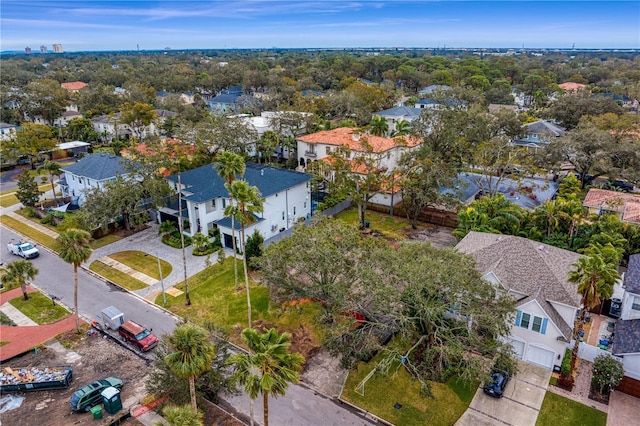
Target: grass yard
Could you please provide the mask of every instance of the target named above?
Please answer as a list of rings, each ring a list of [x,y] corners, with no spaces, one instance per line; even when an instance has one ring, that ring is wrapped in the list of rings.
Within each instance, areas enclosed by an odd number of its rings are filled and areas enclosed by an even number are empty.
[[[123,238],[124,237],[117,235],[113,234],[109,234],[96,240],[91,240],[90,245],[91,249],[94,250],[115,242]]]
[[[465,385],[454,378],[445,383],[430,382],[431,387],[434,398],[429,398],[421,395],[419,382],[411,377],[404,368],[400,368],[396,373],[386,377],[376,373],[366,382],[363,397],[354,390],[381,359],[379,354],[368,363],[359,363],[357,371],[350,371],[341,398],[394,424],[409,426],[413,425],[448,426],[453,425],[468,407],[477,389],[478,384]],[[402,404],[401,408],[393,408],[396,403]]]
[[[118,285],[131,291],[139,290],[148,287],[145,283],[132,277],[131,276],[111,267],[100,261],[96,260],[91,263],[89,267],[90,270],[100,275],[110,281]]]
[[[240,291],[235,292],[233,257],[227,257],[222,265],[217,263],[189,279],[189,292],[192,306],[185,306],[185,293],[175,297],[167,294],[167,309],[196,323],[201,324],[210,321],[227,332],[234,343],[240,343],[239,335],[241,330],[247,326],[247,304],[242,263],[238,258],[238,270]],[[250,286],[252,310],[252,320],[254,327],[264,326],[276,328],[279,332],[286,331],[296,334],[302,330],[311,341],[307,343],[318,346],[320,341],[319,332],[314,327],[314,318],[321,309],[317,304],[307,303],[284,309],[269,302],[268,288],[258,285],[250,279]],[[156,299],[156,304],[163,305],[161,293]],[[184,291],[184,282],[175,287]]]
[[[16,189],[11,190],[3,191],[0,194],[0,207],[7,207],[20,203],[16,196]],[[44,192],[51,188],[50,184],[44,184],[38,186],[39,190]]]
[[[121,263],[130,267],[135,270],[143,273],[158,280],[160,279],[158,267],[158,261],[156,256],[139,251],[123,251],[115,253],[109,255],[109,257]],[[172,265],[164,260],[160,259],[161,268],[163,277],[167,277],[172,272]]]
[[[58,304],[54,305],[51,299],[39,292],[34,292],[29,294],[29,300],[26,301],[20,296],[9,301],[9,303],[19,310],[28,317],[39,325],[51,323],[67,317],[71,314],[63,307]]]
[[[19,233],[26,236],[30,240],[34,242],[45,246],[57,253],[61,249],[60,245],[56,240],[56,239],[49,236],[24,223],[6,215],[0,216],[0,222],[6,226],[13,229]]]
[[[607,414],[598,410],[551,392],[547,391],[537,419],[536,426],[571,426],[575,425],[586,426],[606,426]]]
[[[411,230],[411,225],[405,218],[401,218],[397,216],[392,216],[368,210],[365,214],[365,221],[370,222],[370,230],[380,231],[388,237],[397,240],[404,240],[406,237],[404,232]],[[351,224],[358,224],[359,222],[357,209],[353,208],[350,208],[339,213],[336,218]]]

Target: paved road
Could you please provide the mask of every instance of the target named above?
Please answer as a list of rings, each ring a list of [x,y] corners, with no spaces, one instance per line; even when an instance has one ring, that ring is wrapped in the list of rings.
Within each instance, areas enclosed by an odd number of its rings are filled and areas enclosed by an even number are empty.
[[[154,332],[159,335],[172,332],[176,325],[176,320],[173,316],[135,296],[103,282],[84,270],[79,270],[79,313],[87,319],[93,319],[101,310],[110,305],[115,306],[123,312],[127,318],[153,328]],[[301,385],[295,385],[290,387],[286,395],[270,401],[269,410],[273,425],[371,425],[376,424]],[[55,254],[41,247],[41,256],[31,261],[40,270],[34,281],[34,285],[46,293],[58,297],[63,304],[73,307],[73,267],[62,260]],[[4,226],[0,226],[0,261],[8,263],[17,259],[4,248],[10,239],[20,239],[19,235]],[[249,409],[248,399],[243,396],[228,398],[227,402],[236,412],[248,417]],[[262,408],[260,397],[255,404],[255,419],[261,424]]]

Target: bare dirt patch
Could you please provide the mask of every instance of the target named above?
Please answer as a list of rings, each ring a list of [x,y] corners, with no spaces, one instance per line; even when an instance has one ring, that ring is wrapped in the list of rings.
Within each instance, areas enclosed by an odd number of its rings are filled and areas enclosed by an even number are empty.
[[[451,247],[455,246],[457,242],[456,238],[452,233],[453,229],[434,225],[428,224],[419,229],[414,230],[407,236],[409,241],[429,241],[435,248]]]
[[[142,393],[145,377],[150,370],[145,361],[139,358],[135,354],[112,341],[104,339],[99,335],[84,337],[70,350],[58,351],[44,347],[37,354],[33,352],[15,358],[2,365],[14,367],[57,366],[71,365],[73,369],[73,379],[69,388],[60,390],[24,392],[15,393],[26,398],[18,409],[2,413],[3,425],[40,425],[44,426],[81,425],[98,425],[109,424],[112,419],[103,409],[103,420],[95,421],[90,413],[75,413],[70,410],[69,399],[75,391],[85,385],[97,380],[112,376],[122,379],[124,383],[121,393],[124,414]],[[139,424],[133,420],[129,420],[126,424]],[[74,351],[80,356],[72,357]],[[62,340],[69,340],[63,336]]]

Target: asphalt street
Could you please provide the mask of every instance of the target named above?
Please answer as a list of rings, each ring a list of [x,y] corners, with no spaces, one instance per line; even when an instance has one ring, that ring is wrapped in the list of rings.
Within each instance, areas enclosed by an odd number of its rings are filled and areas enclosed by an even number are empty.
[[[102,309],[112,305],[124,313],[126,318],[152,328],[156,335],[169,334],[175,327],[178,321],[174,316],[136,296],[107,284],[83,269],[79,269],[79,311],[81,316],[88,320],[95,319]],[[370,425],[377,424],[348,408],[301,385],[292,385],[285,396],[275,399],[270,399],[269,410],[271,423],[279,425]],[[60,302],[68,307],[73,307],[73,267],[45,248],[39,246],[41,255],[31,261],[40,271],[33,281],[34,286],[49,295],[57,297]],[[3,226],[0,226],[0,240],[3,247],[0,251],[0,261],[5,264],[18,259],[6,250],[6,244],[12,240],[18,240],[22,236]],[[249,415],[249,404],[247,396],[241,395],[236,397],[223,398],[226,404],[247,420]],[[258,424],[262,419],[262,398],[255,400],[255,418]]]

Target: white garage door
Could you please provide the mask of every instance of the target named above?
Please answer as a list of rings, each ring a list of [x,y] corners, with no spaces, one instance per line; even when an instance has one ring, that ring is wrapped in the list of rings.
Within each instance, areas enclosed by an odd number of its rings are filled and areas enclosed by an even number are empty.
[[[527,354],[527,361],[544,367],[552,370],[554,364],[555,352],[535,346],[530,345]]]
[[[517,340],[509,339],[509,343],[512,345],[514,352],[515,356],[519,359],[523,359],[525,343]]]

